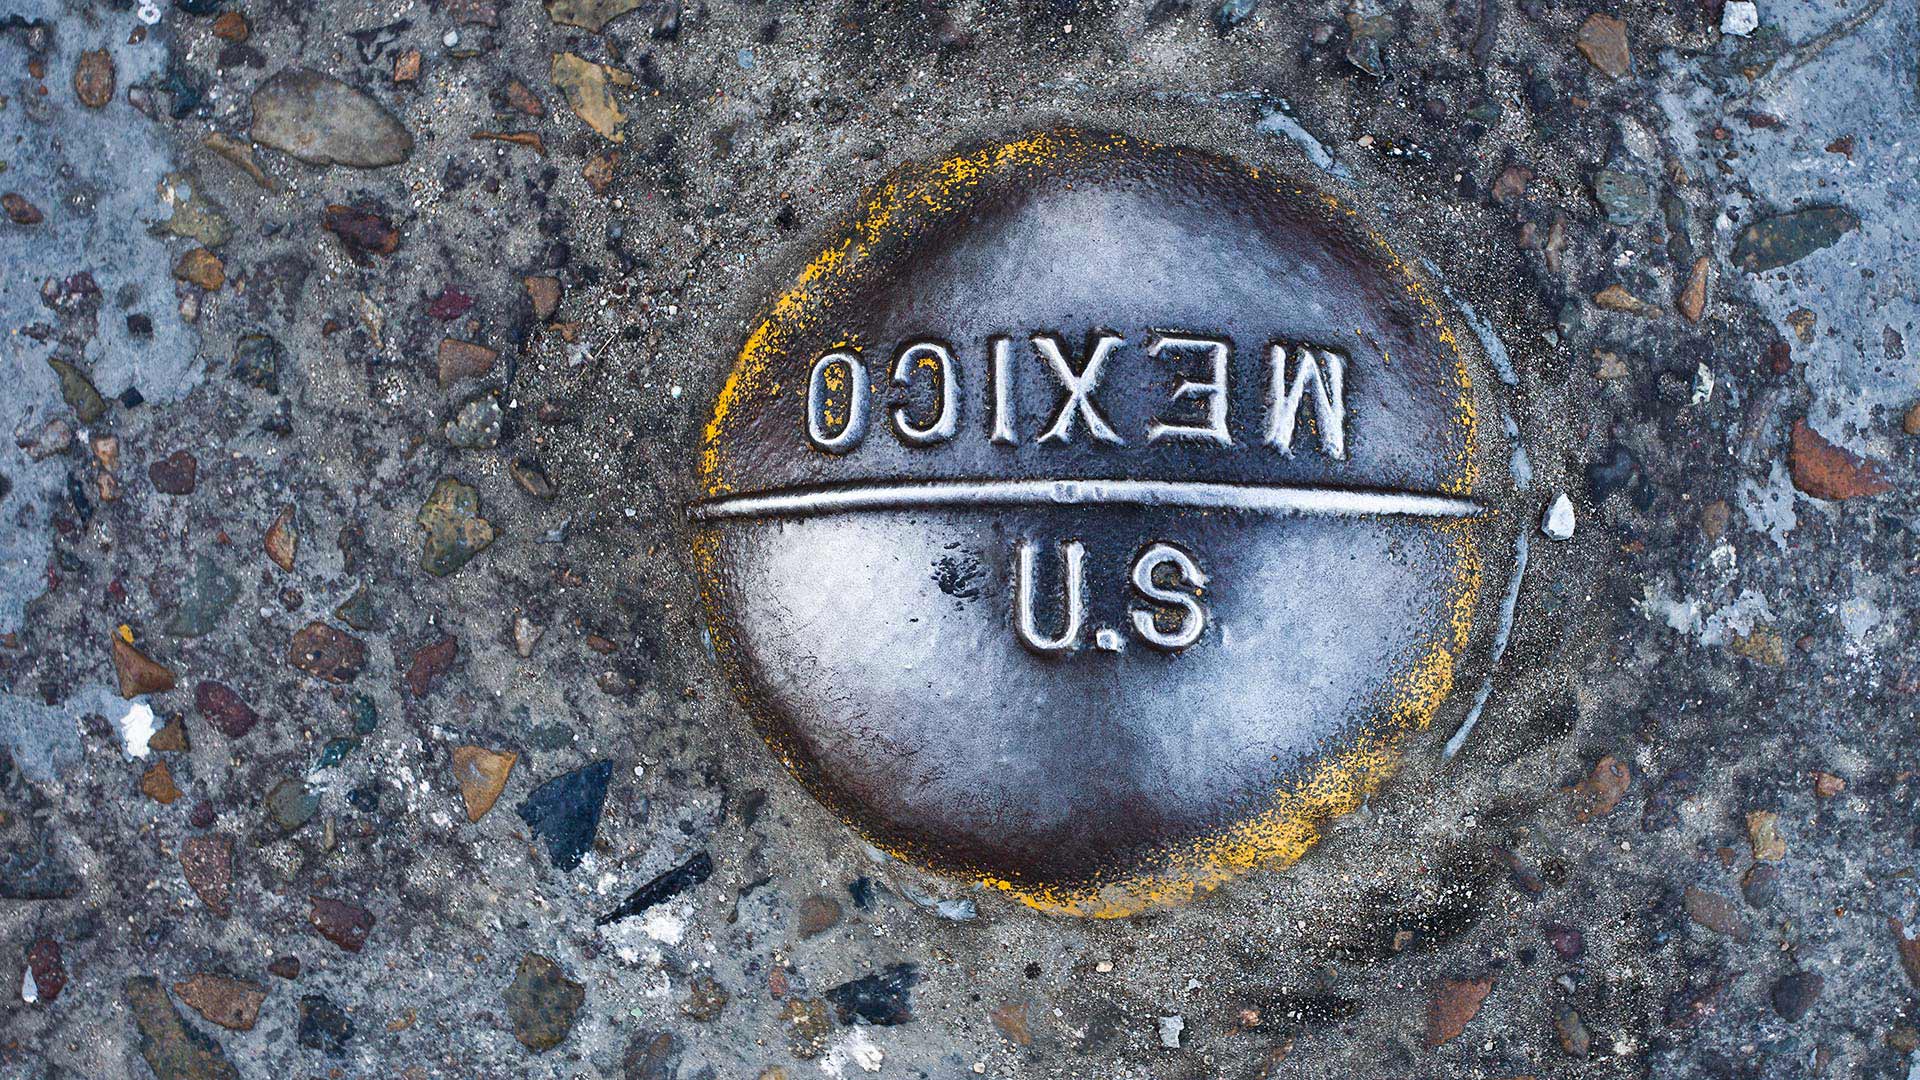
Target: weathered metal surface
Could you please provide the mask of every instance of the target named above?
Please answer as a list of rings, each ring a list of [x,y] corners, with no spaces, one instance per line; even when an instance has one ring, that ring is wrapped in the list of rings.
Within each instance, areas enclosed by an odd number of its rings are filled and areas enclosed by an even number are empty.
[[[1254,864],[1292,861],[1395,769],[1406,735],[1431,723],[1471,646],[1493,532],[1506,528],[1487,495],[1504,484],[1501,425],[1481,422],[1487,381],[1426,283],[1349,209],[1299,180],[1205,153],[1110,135],[1055,130],[901,171],[821,253],[752,333],[718,398],[702,452],[703,490],[689,510],[716,649],[737,692],[796,776],[875,843],[929,866],[995,883],[1048,910],[1116,915],[1188,896]]]

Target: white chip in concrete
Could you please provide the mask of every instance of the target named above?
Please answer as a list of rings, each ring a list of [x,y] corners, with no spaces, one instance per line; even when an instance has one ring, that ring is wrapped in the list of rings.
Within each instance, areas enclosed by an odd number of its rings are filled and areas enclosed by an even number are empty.
[[[1575,512],[1569,496],[1561,492],[1544,515],[1540,526],[1543,534],[1556,541],[1567,541],[1574,535],[1576,524]]]
[[[1749,0],[1728,0],[1723,9],[1720,28],[1723,34],[1743,37],[1748,35],[1758,28],[1759,20],[1757,5]]]
[[[154,712],[144,701],[135,701],[119,722],[125,752],[129,757],[143,759],[150,754],[149,742],[160,726]]]

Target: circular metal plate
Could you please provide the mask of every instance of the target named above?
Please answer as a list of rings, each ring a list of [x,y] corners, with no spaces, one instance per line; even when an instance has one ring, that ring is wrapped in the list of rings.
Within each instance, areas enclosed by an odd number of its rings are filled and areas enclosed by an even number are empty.
[[[1499,425],[1479,423],[1486,379],[1427,285],[1353,210],[1303,182],[1204,152],[1110,134],[1052,130],[902,170],[825,246],[751,334],[717,400],[701,453],[703,489],[690,510],[714,646],[735,688],[778,754],[813,792],[879,846],[937,870],[984,879],[1049,910],[1110,916],[1189,896],[1255,864],[1292,861],[1314,843],[1326,819],[1354,808],[1397,766],[1405,736],[1433,721],[1474,638],[1485,548],[1500,524],[1485,490],[1503,477]]]

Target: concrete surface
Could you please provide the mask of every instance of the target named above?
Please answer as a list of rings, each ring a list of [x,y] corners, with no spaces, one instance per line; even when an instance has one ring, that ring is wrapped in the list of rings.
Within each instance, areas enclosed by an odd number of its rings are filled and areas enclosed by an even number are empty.
[[[247,4],[248,41],[215,38],[213,13],[123,5],[16,1],[0,10],[0,189],[29,199],[44,220],[0,225],[6,380],[0,392],[0,926],[9,992],[0,1008],[0,1077],[515,1077],[1909,1076],[1920,1044],[1916,886],[1920,481],[1914,201],[1920,34],[1912,1],[1762,2],[1750,37],[1721,34],[1719,4],[1568,6],[1503,0],[1375,6],[1123,3],[692,3],[670,37],[651,6],[586,31],[529,2]],[[751,734],[707,655],[679,521],[709,400],[755,311],[890,166],[981,136],[1058,122],[1115,127],[1317,174],[1424,256],[1513,366],[1510,401],[1540,513],[1565,491],[1579,523],[1565,544],[1535,537],[1508,647],[1475,728],[1448,760],[1436,728],[1383,795],[1287,873],[1259,873],[1183,909],[1110,923],[1058,920],[880,857],[804,796]],[[215,131],[246,141],[253,90],[292,64],[331,73],[393,112],[415,139],[403,164],[365,171],[254,151],[271,190],[202,144]],[[542,782],[610,760],[605,813],[570,871],[517,811]],[[445,578],[423,572],[418,512],[446,476],[472,486],[497,539]],[[1735,261],[1748,227],[1809,205],[1845,207],[1859,225],[1765,272]],[[560,52],[634,73],[618,146],[581,122],[550,79]],[[120,628],[178,683],[141,700],[185,727],[188,749],[149,748],[119,695],[111,640]],[[225,217],[220,290],[177,281],[172,174]],[[365,670],[335,685],[289,663],[293,635],[317,620],[365,642]],[[215,1026],[171,988],[204,972],[266,989],[250,1031]],[[498,804],[470,823],[452,753],[464,745],[517,754]],[[231,913],[223,919],[187,883],[180,852],[217,835],[233,840]],[[169,633],[203,555],[238,588],[204,636]],[[383,215],[399,237],[391,255],[350,251],[321,221],[332,204]],[[484,390],[505,409],[497,447],[455,449],[445,425]],[[1623,23],[1633,67],[1611,78],[1575,44],[1596,11]],[[436,355],[448,336],[501,351],[489,375],[442,387]],[[235,347],[260,333],[284,349],[277,394],[233,376]],[[230,737],[194,701],[203,679],[237,690],[262,721]],[[112,101],[89,109],[72,84],[82,51],[106,48],[117,71]],[[72,361],[107,401],[99,420],[79,422],[47,359]],[[639,913],[597,926],[633,892],[704,851],[713,868],[668,879]],[[370,912],[364,944],[334,922],[314,932],[315,895]],[[149,467],[184,449],[198,462],[193,492],[166,495]],[[269,560],[262,539],[286,506],[300,536],[290,572]],[[566,287],[552,323],[533,313],[521,278],[546,273]],[[1694,260],[1706,258],[1710,285],[1697,323],[1677,313]],[[1596,201],[1602,168],[1645,181],[1642,200]],[[535,498],[510,473],[523,460],[552,478],[553,498]],[[140,789],[157,760],[183,794],[165,805]],[[610,149],[620,156],[602,193],[581,172]],[[174,118],[171,72],[205,97]],[[67,982],[50,1001],[42,978],[52,942]],[[544,151],[471,135],[536,131]],[[545,106],[534,117],[506,97],[515,79]],[[392,78],[407,50],[423,55],[416,81]]]

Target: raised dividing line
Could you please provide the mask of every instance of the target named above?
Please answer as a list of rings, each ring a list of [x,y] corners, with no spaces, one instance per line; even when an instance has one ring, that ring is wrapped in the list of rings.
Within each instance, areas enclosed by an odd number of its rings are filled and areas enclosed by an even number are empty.
[[[689,512],[695,522],[778,517],[808,517],[850,512],[944,508],[991,509],[1062,506],[1131,506],[1349,517],[1393,516],[1463,518],[1484,514],[1484,508],[1470,499],[1415,493],[1276,485],[1116,479],[1110,480],[1041,479],[1037,480],[890,482],[831,487],[795,488],[717,497],[692,504]]]

